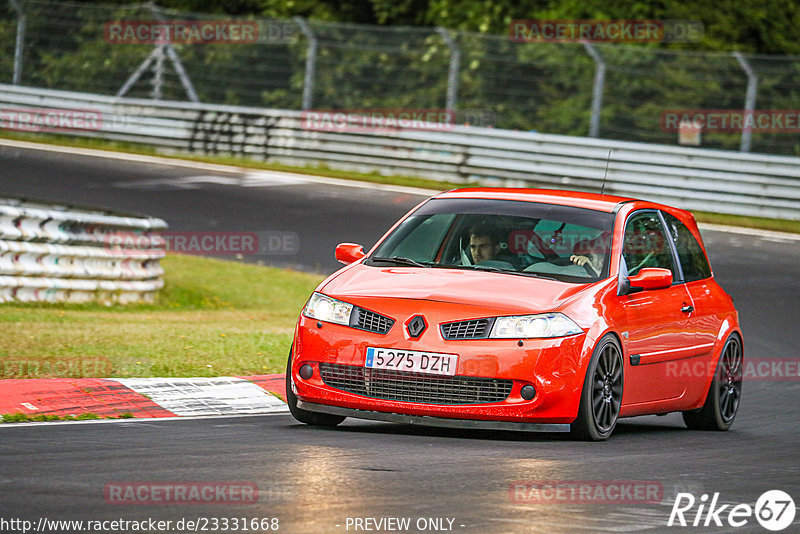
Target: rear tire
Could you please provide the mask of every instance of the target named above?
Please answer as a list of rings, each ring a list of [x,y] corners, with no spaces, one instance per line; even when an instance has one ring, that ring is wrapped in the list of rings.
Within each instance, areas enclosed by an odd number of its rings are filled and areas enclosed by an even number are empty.
[[[608,439],[615,428],[620,411],[624,381],[622,350],[616,338],[610,334],[603,337],[596,346],[588,367],[581,395],[581,399],[577,418],[571,425],[570,435],[575,439],[590,441],[599,441]]]
[[[726,431],[731,427],[738,411],[741,397],[743,366],[743,353],[741,340],[737,334],[732,334],[727,340],[720,355],[710,387],[704,405],[698,410],[682,412],[683,420],[688,428],[694,430]]]
[[[290,352],[287,364],[286,375],[286,401],[292,415],[299,422],[314,426],[334,427],[340,424],[347,418],[340,416],[309,411],[298,408],[297,403],[298,399],[293,390],[293,386],[291,374],[292,358],[292,353]]]

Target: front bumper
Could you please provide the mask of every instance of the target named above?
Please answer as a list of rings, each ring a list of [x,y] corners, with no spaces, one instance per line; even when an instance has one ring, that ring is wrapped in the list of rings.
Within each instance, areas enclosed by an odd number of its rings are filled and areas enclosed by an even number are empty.
[[[304,410],[361,419],[426,426],[467,429],[520,431],[533,432],[570,432],[570,424],[526,423],[518,422],[488,421],[412,415],[372,411],[359,409],[353,409],[326,405],[302,401],[298,401],[298,407]]]
[[[424,307],[410,300],[407,310],[397,310],[391,315],[398,321],[388,334],[379,334],[330,323],[319,323],[302,315],[298,322],[294,341],[291,371],[296,395],[301,402],[352,410],[362,414],[351,416],[364,418],[362,412],[377,413],[382,417],[409,416],[413,417],[517,423],[569,425],[576,418],[587,365],[591,352],[585,334],[553,339],[525,339],[521,347],[516,339],[491,339],[447,340],[442,337],[437,324],[463,318],[464,309],[451,309],[443,303],[424,302]],[[322,379],[319,363],[329,363],[364,368],[367,347],[377,347],[459,354],[456,377],[494,378],[514,381],[510,393],[502,402],[471,404],[430,404],[364,396],[332,387]],[[420,310],[425,309],[425,318],[431,327],[418,339],[409,338],[402,327],[404,321]],[[536,390],[536,396],[530,400],[522,399],[521,388],[531,384]],[[300,378],[298,371],[303,364],[309,364],[314,372],[309,379]]]

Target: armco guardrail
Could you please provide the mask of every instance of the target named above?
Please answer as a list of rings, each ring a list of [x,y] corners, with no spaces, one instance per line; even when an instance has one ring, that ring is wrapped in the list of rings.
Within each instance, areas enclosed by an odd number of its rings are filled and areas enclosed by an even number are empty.
[[[76,135],[147,144],[170,150],[209,154],[224,153],[289,164],[324,164],[333,168],[411,175],[450,181],[478,181],[488,185],[537,186],[600,191],[607,168],[606,192],[655,200],[694,210],[800,220],[800,158],[692,148],[458,126],[432,130],[412,129],[383,130],[370,132],[320,131],[309,128],[303,112],[174,102],[128,99],[0,84],[0,110],[11,110],[11,116],[19,110],[90,110],[100,118],[90,125],[65,122],[60,131]]]
[[[116,303],[151,302],[163,284],[163,270],[158,261],[165,255],[163,238],[159,232],[167,226],[162,219],[117,215],[89,209],[80,209],[0,197],[0,302],[87,302]]]

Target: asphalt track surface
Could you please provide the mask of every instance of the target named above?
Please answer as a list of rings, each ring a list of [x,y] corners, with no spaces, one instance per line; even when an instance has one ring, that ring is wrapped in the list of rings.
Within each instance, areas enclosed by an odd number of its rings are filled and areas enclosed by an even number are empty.
[[[349,420],[336,429],[318,429],[300,425],[287,415],[80,424],[4,425],[0,428],[0,519],[116,519],[279,518],[281,533],[369,532],[354,528],[354,518],[411,518],[411,532],[433,532],[416,526],[419,518],[445,518],[444,527],[454,532],[767,532],[752,516],[743,528],[734,529],[725,522],[730,506],[721,516],[724,527],[666,527],[676,492],[684,490],[699,496],[719,492],[718,504],[754,503],[765,490],[781,489],[800,502],[800,380],[746,381],[740,411],[732,429],[725,433],[688,431],[677,414],[623,419],[609,442],[597,443],[571,442],[561,435],[435,429]],[[263,256],[254,260],[327,273],[337,267],[331,256],[336,242],[353,241],[369,246],[420,197],[413,194],[308,182],[299,183],[144,163],[127,162],[0,146],[0,192],[139,211],[165,218],[175,230],[295,231],[301,247],[295,256]],[[745,336],[745,357],[799,360],[800,241],[706,230],[704,236],[717,279],[735,299]],[[104,486],[125,481],[248,481],[259,486],[258,503],[246,505],[174,506],[111,505],[104,502]],[[510,490],[515,481],[655,481],[664,489],[661,503],[526,502]],[[800,515],[785,532],[800,532]],[[685,515],[691,524],[698,505]]]

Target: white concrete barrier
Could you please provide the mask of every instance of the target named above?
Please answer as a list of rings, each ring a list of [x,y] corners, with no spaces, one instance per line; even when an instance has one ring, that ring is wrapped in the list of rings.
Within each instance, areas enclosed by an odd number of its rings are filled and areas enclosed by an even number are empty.
[[[121,303],[152,302],[163,283],[163,269],[158,261],[165,256],[165,241],[159,232],[168,226],[162,219],[119,215],[96,210],[30,202],[16,199],[0,198],[0,302],[80,302]]]

